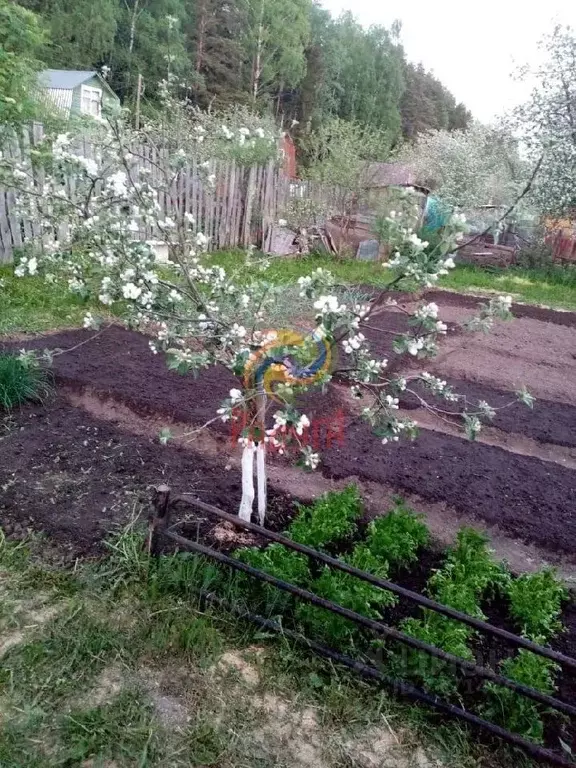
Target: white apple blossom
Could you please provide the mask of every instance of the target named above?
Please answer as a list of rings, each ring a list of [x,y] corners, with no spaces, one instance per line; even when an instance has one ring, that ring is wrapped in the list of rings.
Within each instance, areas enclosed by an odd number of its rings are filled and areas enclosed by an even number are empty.
[[[370,353],[369,334],[364,332],[378,308],[392,303],[385,289],[369,301],[344,298],[330,271],[319,268],[298,280],[298,287],[316,314],[316,326],[306,337],[286,344],[277,367],[285,366],[285,381],[268,386],[254,377],[270,346],[281,341],[269,317],[278,297],[266,277],[266,266],[248,254],[242,282],[207,256],[208,236],[195,229],[194,216],[176,206],[167,209],[158,202],[172,197],[190,160],[196,162],[206,180],[215,164],[205,157],[189,157],[186,151],[171,150],[167,160],[169,174],[153,176],[140,167],[135,149],[139,139],[125,123],[117,122],[108,128],[99,124],[95,129],[93,168],[69,152],[67,139],[53,141],[50,161],[32,189],[26,167],[26,180],[12,174],[7,185],[19,190],[19,200],[42,225],[47,234],[34,243],[15,268],[18,275],[41,274],[107,306],[117,302],[132,327],[147,334],[151,353],[164,354],[170,368],[184,374],[215,365],[224,365],[244,383],[231,389],[228,397],[215,412],[215,418],[241,426],[243,482],[252,483],[254,454],[261,482],[265,446],[289,454],[291,445],[301,452],[304,466],[315,469],[320,457],[306,443],[311,420],[296,410],[291,397],[298,391],[298,369],[314,362],[319,348],[329,352],[328,363],[337,359],[338,344],[347,352],[345,363],[336,374],[351,385],[353,395],[369,403],[363,414],[383,441],[397,441],[400,436],[413,437],[416,423],[399,417],[399,394],[414,377],[397,378],[387,373],[388,361]],[[456,218],[446,226],[439,244],[432,247],[417,235],[413,219],[416,214],[411,206],[408,220],[402,211],[386,218],[383,227],[391,246],[394,283],[408,279],[421,287],[434,283],[442,269],[449,268],[456,237],[463,230],[463,222]],[[413,313],[411,331],[394,338],[394,353],[423,357],[434,353],[437,336],[447,330],[431,302]],[[152,230],[168,253],[168,261],[159,267],[152,243],[133,238],[133,223]],[[481,312],[481,323],[508,316],[512,298],[492,299]],[[194,133],[218,138],[260,136],[257,130],[228,129],[218,123],[214,129]],[[449,400],[450,388],[422,376],[422,385]],[[98,322],[95,308],[84,318],[85,327],[95,327]],[[248,517],[252,506],[246,491],[241,507],[241,514]],[[333,371],[326,366],[317,382],[327,384]],[[284,406],[270,415],[271,395]],[[1,160],[0,171],[8,174],[13,161]],[[489,416],[487,404],[479,404],[479,415]],[[74,186],[61,184],[66,175],[74,177]],[[61,232],[57,242],[50,233]],[[477,426],[466,422],[472,432]]]
[[[91,312],[87,312],[83,319],[83,327],[86,329],[94,329],[98,327],[98,323],[97,319],[93,316]]]
[[[320,458],[319,454],[314,452],[310,446],[305,446],[303,452],[303,463],[305,467],[311,470],[315,470],[318,466],[320,462]]]
[[[295,425],[296,433],[302,437],[304,430],[310,427],[310,421],[306,415],[302,414]]]
[[[414,316],[419,319],[424,319],[429,318],[436,319],[438,316],[438,305],[432,302],[421,306],[415,311]]]
[[[123,285],[122,288],[122,294],[125,299],[138,299],[142,292],[142,288],[130,282]]]
[[[355,351],[359,350],[365,340],[365,334],[359,333],[355,335],[348,338],[343,341],[343,346],[344,350],[347,354],[351,354]]]

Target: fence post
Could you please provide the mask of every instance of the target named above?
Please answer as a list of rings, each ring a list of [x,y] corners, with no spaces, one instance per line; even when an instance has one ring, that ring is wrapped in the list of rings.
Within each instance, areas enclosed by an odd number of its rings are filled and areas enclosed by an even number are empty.
[[[169,486],[163,484],[156,487],[154,491],[154,495],[152,504],[153,508],[149,526],[148,543],[148,553],[157,557],[160,551],[160,543],[161,535],[167,527],[169,523],[169,512],[170,490]]]

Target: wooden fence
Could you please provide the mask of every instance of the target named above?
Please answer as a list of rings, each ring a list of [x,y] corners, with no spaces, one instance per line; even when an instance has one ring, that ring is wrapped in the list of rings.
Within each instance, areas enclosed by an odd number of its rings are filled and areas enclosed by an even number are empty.
[[[284,215],[291,199],[305,199],[315,203],[318,210],[325,209],[331,194],[320,185],[291,181],[273,161],[264,166],[245,167],[234,162],[211,161],[210,173],[215,175],[215,184],[205,182],[206,172],[201,172],[196,161],[185,167],[169,192],[160,193],[158,201],[165,216],[173,217],[188,212],[195,218],[198,227],[209,239],[209,249],[244,247],[253,244],[263,247],[269,244],[274,224]],[[14,190],[0,188],[0,264],[12,262],[15,249],[39,237],[41,233],[41,222],[29,217],[23,217],[17,210]],[[43,133],[42,126],[36,123],[3,148],[4,156],[23,161],[28,159],[31,147],[41,140]],[[132,151],[139,159],[139,167],[148,168],[153,174],[161,171],[162,151],[151,146],[141,145]],[[93,148],[86,139],[78,138],[73,143],[73,152],[86,157],[93,157]],[[154,241],[159,236],[149,227],[143,227],[134,237]],[[68,179],[68,192],[73,195],[74,179]]]

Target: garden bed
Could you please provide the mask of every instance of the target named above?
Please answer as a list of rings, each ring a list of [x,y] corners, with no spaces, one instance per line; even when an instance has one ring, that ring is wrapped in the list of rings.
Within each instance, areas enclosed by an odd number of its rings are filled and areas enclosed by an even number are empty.
[[[323,450],[321,470],[328,478],[343,479],[356,477],[393,487],[400,492],[415,493],[429,502],[443,501],[463,516],[499,528],[521,541],[532,542],[548,553],[560,553],[574,559],[573,542],[576,538],[576,474],[557,464],[424,429],[415,442],[383,446],[367,425],[348,413],[344,442]],[[136,413],[200,426],[215,417],[215,411],[237,380],[223,368],[207,370],[196,379],[169,371],[161,356],[151,355],[146,337],[114,326],[82,345],[92,335],[85,331],[74,331],[31,339],[25,347],[73,349],[53,359],[56,382],[78,392],[92,392],[100,399],[123,403]],[[78,440],[78,425],[88,418],[59,402],[53,414],[51,405],[34,411],[36,419],[29,420],[27,409],[13,417],[19,426],[26,424],[28,436],[9,434],[0,446],[3,475],[8,476],[14,467],[15,455],[13,441],[27,442],[31,467],[36,452],[50,454],[49,430],[56,417],[64,446]],[[534,410],[518,408],[514,422],[504,421],[520,434],[545,435],[549,442],[570,442],[566,435],[572,409],[554,404],[539,411],[538,402]],[[138,475],[151,483],[158,481],[156,467],[168,467],[172,477],[182,473],[181,485],[188,485],[190,459],[172,460],[170,450],[141,439],[147,456]],[[311,392],[302,401],[309,416],[322,418],[343,406],[335,389],[326,396]],[[214,494],[213,504],[225,498],[225,509],[240,497],[239,479],[235,472],[220,482],[205,486]],[[231,454],[228,427],[216,420],[209,428],[219,437],[222,456]],[[50,502],[38,493],[34,513],[39,515],[46,504],[48,519],[52,514]],[[19,465],[15,468],[30,475],[33,488],[33,471]],[[134,436],[120,432],[119,440],[134,441]],[[26,507],[13,513],[27,519]],[[129,483],[132,467],[128,465],[126,473]],[[99,428],[112,429],[104,420]]]
[[[102,542],[107,534],[124,526],[135,513],[148,506],[152,486],[167,482],[180,492],[194,492],[200,498],[231,512],[236,511],[241,492],[240,475],[234,471],[226,471],[224,461],[212,461],[193,451],[173,445],[161,446],[158,442],[123,431],[108,422],[95,418],[58,397],[48,406],[30,406],[14,413],[0,441],[0,485],[3,490],[0,500],[0,522],[6,533],[21,536],[28,531],[44,531],[74,557],[102,552]],[[282,495],[271,490],[269,520],[273,527],[276,515],[280,526],[285,525],[287,512],[293,503]],[[200,515],[192,526],[202,535],[213,541],[214,521]]]
[[[446,376],[445,380],[457,393],[465,395],[473,405],[482,399],[495,408],[500,408],[491,424],[502,432],[522,435],[543,443],[576,448],[576,407],[566,404],[538,398],[532,409],[527,409],[526,405],[516,400],[513,392],[497,389],[487,384]],[[401,406],[408,409],[420,407],[420,403],[414,395],[406,393],[401,396]],[[429,401],[441,407],[445,407],[445,402],[430,395],[429,391],[417,386],[416,390]],[[450,409],[460,413],[464,408],[458,403],[450,404]],[[443,375],[441,369],[437,375]]]
[[[362,519],[362,503],[352,486],[342,492],[330,494],[309,507],[300,510],[287,528],[286,535],[294,541],[343,559],[348,563],[381,578],[391,578],[397,584],[427,594],[445,604],[481,618],[498,627],[536,641],[573,657],[576,651],[575,606],[547,571],[517,580],[493,560],[481,535],[474,531],[462,529],[452,547],[444,554],[428,548],[429,535],[423,522],[402,504],[367,527]],[[350,622],[245,575],[229,580],[231,571],[225,566],[217,567],[202,588],[221,593],[238,605],[271,617],[281,616],[282,626],[303,632],[306,636],[378,666],[387,675],[413,681],[430,691],[556,750],[564,744],[573,751],[576,747],[576,724],[550,714],[545,707],[506,691],[501,710],[495,688],[470,673],[456,674],[455,669],[392,640],[373,646],[373,636]],[[552,663],[525,651],[518,652],[514,645],[422,609],[403,598],[390,605],[390,594],[275,543],[264,540],[256,547],[236,549],[234,557],[269,574],[373,619],[381,618],[389,626],[525,684],[573,703],[576,695],[576,670],[559,675]],[[532,673],[522,669],[522,653],[537,663]],[[193,590],[192,580],[184,579],[175,589]],[[538,676],[548,669],[553,682],[544,684]],[[162,573],[172,567],[169,562],[157,563]],[[196,564],[184,573],[199,573]],[[565,628],[559,635],[558,617]],[[539,604],[534,615],[529,607]],[[174,509],[172,521],[178,517]]]

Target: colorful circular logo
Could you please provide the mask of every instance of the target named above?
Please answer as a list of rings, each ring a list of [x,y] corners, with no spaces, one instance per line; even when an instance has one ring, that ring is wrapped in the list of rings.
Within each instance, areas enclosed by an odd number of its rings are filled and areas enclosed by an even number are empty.
[[[263,389],[272,399],[278,399],[274,391],[274,386],[279,383],[291,386],[307,386],[319,380],[330,370],[332,359],[332,346],[317,329],[307,335],[288,329],[265,331],[267,340],[258,350],[250,355],[245,368],[244,382],[247,389]]]

